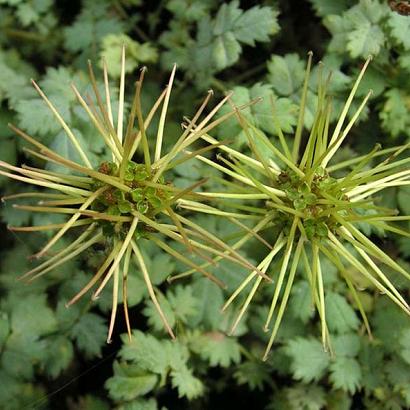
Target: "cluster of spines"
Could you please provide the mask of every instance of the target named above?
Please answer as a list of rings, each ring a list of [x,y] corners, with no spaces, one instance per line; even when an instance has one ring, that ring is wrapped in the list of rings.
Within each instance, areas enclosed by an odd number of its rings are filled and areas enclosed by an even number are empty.
[[[97,227],[100,223],[113,229],[114,235],[110,242],[110,252],[97,272],[89,282],[68,304],[72,304],[99,282],[94,298],[98,296],[109,280],[113,278],[113,306],[108,337],[110,341],[115,321],[120,277],[122,272],[124,309],[129,334],[126,282],[131,258],[135,260],[142,273],[150,295],[170,335],[174,335],[158,302],[137,240],[143,236],[190,267],[189,271],[176,275],[174,279],[198,271],[217,283],[222,283],[205,269],[222,258],[227,258],[251,271],[224,305],[224,310],[253,282],[252,286],[232,327],[234,331],[264,278],[270,281],[268,270],[276,256],[281,254],[280,271],[273,276],[275,287],[265,327],[267,331],[277,310],[265,356],[271,348],[283,316],[299,264],[303,264],[312,290],[312,303],[317,307],[322,325],[323,346],[330,346],[326,320],[324,287],[320,261],[321,254],[332,260],[348,285],[369,333],[370,327],[356,290],[346,271],[344,261],[350,263],[377,288],[408,313],[409,306],[391,282],[371,258],[377,259],[408,278],[409,274],[353,225],[358,222],[366,222],[378,228],[408,236],[407,232],[389,223],[408,220],[409,216],[399,216],[373,203],[372,195],[385,188],[409,184],[410,171],[398,169],[408,163],[409,158],[395,159],[410,146],[381,150],[378,145],[369,154],[334,165],[328,165],[364,108],[372,92],[369,92],[349,121],[345,124],[350,106],[370,59],[365,63],[338,119],[334,131],[330,133],[331,102],[326,90],[330,79],[319,81],[317,111],[304,152],[299,156],[312,55],[309,56],[293,147],[289,147],[277,121],[273,107],[272,119],[277,126],[280,148],[276,147],[267,137],[244,117],[240,111],[248,106],[237,107],[215,120],[211,119],[230,98],[229,93],[202,121],[198,121],[210,99],[210,92],[192,119],[186,119],[182,135],[167,154],[162,155],[165,120],[175,73],[175,66],[167,86],[144,119],[141,108],[141,89],[145,74],[144,68],[136,84],[134,97],[125,133],[123,127],[124,119],[125,55],[123,51],[120,83],[118,120],[114,128],[107,68],[103,65],[105,99],[100,95],[91,65],[90,76],[97,104],[89,98],[87,103],[73,84],[75,94],[112,153],[112,161],[103,163],[95,171],[78,140],[53,105],[37,85],[33,83],[71,140],[84,165],[65,159],[12,125],[15,132],[36,147],[37,152],[27,148],[26,152],[37,158],[57,163],[85,176],[66,175],[30,167],[14,167],[2,161],[0,173],[21,181],[56,190],[59,194],[35,193],[19,195],[43,198],[39,206],[18,206],[24,210],[73,214],[66,223],[40,227],[12,228],[16,230],[58,229],[57,233],[36,256],[41,257],[71,228],[84,225],[89,226],[72,244],[23,276],[34,278],[40,276],[102,240],[109,233]],[[232,178],[234,182],[220,180],[228,189],[222,192],[193,192],[203,181],[181,190],[164,181],[164,173],[179,164],[194,157]],[[171,208],[177,203],[183,208],[225,217],[243,229],[244,235],[231,247]],[[254,157],[248,156],[211,137],[208,132],[234,114],[238,118]],[[255,267],[237,252],[252,237],[268,248],[267,256]],[[200,265],[178,252],[162,239],[161,235],[181,243],[206,262]],[[148,144],[147,129],[162,103],[153,157]],[[262,235],[265,230],[279,226],[281,232],[271,245]],[[203,153],[216,148],[228,156],[218,155],[217,161],[205,157]],[[189,147],[200,138],[210,145],[190,152]],[[330,177],[333,171],[353,167],[343,178]],[[370,170],[365,166],[381,155],[389,156]],[[140,146],[144,160],[140,165],[131,161]],[[284,168],[265,156],[260,147],[284,164]],[[349,251],[340,240],[351,243],[360,258]],[[160,214],[169,218],[171,224],[160,223],[155,217]],[[224,210],[204,201],[223,202]],[[252,201],[251,205],[235,204],[235,200]],[[368,215],[358,212],[366,209],[374,212]],[[263,206],[254,205],[261,199]],[[239,220],[249,221],[253,227]]]

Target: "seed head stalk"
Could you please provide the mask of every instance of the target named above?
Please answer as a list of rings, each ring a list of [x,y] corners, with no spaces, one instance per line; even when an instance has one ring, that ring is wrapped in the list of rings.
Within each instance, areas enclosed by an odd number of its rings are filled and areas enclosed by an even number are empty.
[[[309,54],[298,119],[292,147],[288,146],[273,108],[272,121],[276,127],[279,140],[279,148],[238,110],[233,107],[233,111],[246,136],[252,156],[247,156],[227,146],[218,146],[220,153],[217,164],[199,155],[198,159],[220,171],[233,182],[226,183],[227,191],[205,193],[202,202],[212,201],[234,208],[233,201],[241,201],[236,206],[237,220],[245,218],[252,222],[256,216],[254,231],[265,240],[264,234],[274,227],[279,236],[257,268],[272,278],[273,294],[264,329],[271,332],[264,356],[266,360],[275,340],[294,282],[298,265],[302,265],[311,288],[312,305],[316,307],[320,318],[322,343],[326,350],[331,350],[329,332],[327,327],[325,278],[326,272],[322,270],[321,259],[325,257],[334,263],[351,292],[370,336],[370,326],[359,297],[356,282],[346,274],[345,262],[351,266],[367,279],[379,291],[385,294],[409,315],[409,305],[382,269],[383,264],[410,280],[410,274],[386,253],[360,231],[360,224],[367,223],[373,228],[394,232],[400,235],[409,236],[408,232],[391,224],[410,218],[375,204],[374,194],[386,188],[410,184],[409,157],[400,158],[408,149],[410,144],[383,150],[378,144],[368,154],[336,164],[329,164],[348,136],[371,96],[371,90],[365,97],[356,111],[350,114],[350,121],[346,120],[359,85],[371,58],[367,59],[356,80],[332,132],[330,131],[331,101],[327,94],[330,78],[319,80],[317,109],[305,148],[301,151],[304,117],[312,58]],[[243,292],[247,295],[232,325],[231,332],[235,330],[259,287],[261,278],[252,271],[230,296],[224,307],[229,307]],[[198,206],[198,199],[193,203],[180,198],[179,203],[184,208],[207,213],[209,205]],[[245,240],[240,240],[233,246],[237,250],[252,237],[244,233]],[[200,137],[214,146],[219,142],[205,134]],[[331,176],[334,171],[344,171],[346,176],[338,177]],[[279,271],[269,269],[278,261],[280,267]],[[346,245],[351,245],[354,251]]]
[[[111,341],[115,326],[119,294],[121,290],[124,307],[124,315],[128,333],[131,338],[131,326],[128,308],[127,285],[131,263],[135,263],[143,278],[150,297],[169,335],[174,338],[174,333],[157,299],[158,291],[151,282],[150,275],[143,253],[144,241],[149,241],[186,265],[193,271],[201,273],[221,286],[225,285],[205,268],[216,259],[227,259],[269,280],[263,271],[255,267],[230,246],[189,219],[182,216],[176,206],[182,200],[195,204],[200,195],[193,192],[207,180],[201,180],[184,189],[174,186],[171,180],[167,180],[169,171],[175,166],[217,148],[218,144],[211,144],[187,154],[192,145],[224,121],[235,115],[235,111],[214,119],[219,110],[229,100],[230,94],[224,98],[201,119],[212,95],[208,93],[188,126],[184,128],[175,145],[167,152],[163,152],[167,112],[171,102],[171,95],[176,69],[174,65],[166,86],[144,118],[142,106],[141,95],[146,69],[142,69],[136,83],[130,113],[126,117],[125,108],[125,47],[121,54],[121,69],[118,99],[118,117],[114,120],[112,109],[108,65],[103,61],[103,81],[104,97],[100,94],[98,82],[91,63],[89,61],[89,74],[94,96],[83,96],[74,83],[71,88],[79,104],[84,110],[112,158],[97,165],[91,162],[86,148],[34,80],[33,85],[65,132],[80,158],[81,163],[62,156],[10,123],[10,128],[33,147],[24,149],[29,156],[64,167],[69,173],[60,173],[27,166],[15,167],[0,160],[0,174],[22,182],[40,187],[44,191],[10,195],[2,200],[32,199],[40,202],[28,205],[13,205],[20,210],[69,215],[65,223],[26,227],[8,227],[14,231],[56,231],[40,251],[33,255],[35,259],[46,257],[67,234],[75,229],[85,229],[72,242],[23,275],[21,279],[31,281],[49,272],[98,244],[105,246],[105,256],[100,266],[86,285],[65,304],[69,307],[93,289],[92,300],[98,298],[109,282],[113,281],[112,300],[112,309],[108,331],[107,343]],[[155,115],[159,115],[159,124],[153,139],[150,126]],[[171,241],[184,245],[186,250],[183,254],[171,246]],[[135,162],[134,158],[139,156],[139,147],[142,151],[143,162]],[[202,259],[204,263],[195,263],[191,256]],[[210,212],[215,214],[218,210],[211,208]]]

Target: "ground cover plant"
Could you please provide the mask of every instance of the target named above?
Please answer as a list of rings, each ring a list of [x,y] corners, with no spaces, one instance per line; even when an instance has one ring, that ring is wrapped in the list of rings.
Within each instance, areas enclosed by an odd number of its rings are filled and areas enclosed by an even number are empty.
[[[59,2],[2,0],[0,4],[0,110],[2,217],[0,347],[0,399],[2,408],[133,409],[218,409],[234,403],[236,408],[287,409],[407,408],[410,404],[410,379],[408,297],[409,220],[408,155],[410,111],[410,22],[404,3],[372,0],[231,2],[170,0],[153,4],[136,0]],[[47,257],[34,263],[32,255]],[[92,287],[99,297],[90,300]],[[23,274],[30,284],[17,281]],[[123,316],[115,313],[124,306]]]

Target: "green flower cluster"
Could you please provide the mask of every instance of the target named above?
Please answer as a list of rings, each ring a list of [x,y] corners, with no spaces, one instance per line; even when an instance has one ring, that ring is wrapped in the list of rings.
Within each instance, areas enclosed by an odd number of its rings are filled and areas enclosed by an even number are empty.
[[[113,187],[97,180],[95,181],[94,186],[95,190],[106,187],[104,191],[93,203],[91,209],[101,213],[117,216],[131,216],[134,210],[155,221],[155,216],[163,209],[171,204],[172,190],[170,183],[164,183],[164,177],[160,177],[157,184],[152,182],[144,164],[138,164],[129,160],[125,169],[124,180],[124,184],[132,189],[131,191],[125,192],[119,188]],[[116,235],[120,236],[124,239],[129,229],[129,224],[103,220],[98,221],[106,238],[111,238]],[[118,166],[113,162],[104,161],[98,166],[98,171],[104,174],[116,177],[119,172]],[[135,235],[136,239],[144,237],[146,232],[155,232],[155,229],[144,223],[140,223],[137,227]]]
[[[36,83],[35,87],[68,135],[84,165],[63,157],[15,127],[16,133],[38,149],[29,151],[32,155],[58,164],[84,175],[80,176],[27,167],[15,167],[1,161],[0,165],[13,173],[0,170],[0,174],[59,192],[26,195],[45,199],[35,206],[17,206],[22,209],[37,212],[54,212],[72,215],[66,223],[24,228],[28,230],[59,229],[35,257],[42,257],[69,229],[86,225],[85,231],[70,245],[23,276],[35,279],[97,244],[105,246],[107,250],[106,258],[91,280],[68,302],[70,306],[97,284],[92,298],[96,299],[109,281],[113,280],[112,312],[108,336],[109,342],[115,325],[120,280],[122,283],[124,311],[129,337],[131,333],[127,305],[127,277],[131,260],[138,266],[144,278],[150,297],[168,333],[175,337],[167,318],[160,305],[141,251],[139,239],[144,238],[190,268],[187,272],[175,275],[173,279],[199,272],[223,287],[221,279],[206,270],[222,259],[232,261],[250,272],[225,303],[224,310],[253,282],[252,287],[232,326],[234,332],[263,279],[275,283],[271,305],[264,328],[268,330],[275,317],[264,359],[269,353],[283,317],[299,263],[303,265],[312,292],[312,305],[316,306],[321,320],[323,346],[331,348],[326,316],[323,273],[320,262],[320,254],[330,259],[341,273],[351,291],[369,333],[369,324],[355,286],[345,272],[345,262],[352,265],[380,291],[386,294],[408,314],[410,309],[403,297],[373,259],[410,279],[410,274],[360,231],[360,224],[367,223],[377,228],[409,236],[407,232],[389,223],[409,220],[409,216],[397,216],[394,211],[375,205],[372,195],[386,188],[410,184],[410,170],[404,168],[410,158],[397,159],[409,148],[410,144],[385,150],[377,146],[368,154],[336,165],[328,165],[358,119],[370,96],[369,92],[346,125],[347,114],[370,59],[366,61],[343,108],[334,130],[330,133],[331,101],[327,93],[328,81],[319,80],[317,109],[306,146],[301,150],[302,134],[312,56],[308,60],[297,127],[292,147],[288,146],[273,108],[272,121],[278,129],[280,148],[242,114],[259,100],[251,101],[213,119],[223,105],[232,97],[230,93],[200,121],[201,116],[212,94],[208,94],[192,119],[185,118],[182,134],[166,154],[162,153],[165,122],[175,71],[175,66],[167,86],[144,119],[141,107],[141,89],[145,73],[143,69],[137,82],[127,124],[124,130],[125,52],[123,48],[117,123],[115,128],[111,106],[107,67],[104,66],[105,103],[97,87],[91,66],[91,78],[99,113],[93,103],[88,105],[74,85],[74,93],[112,154],[112,161],[105,161],[95,169],[74,133]],[[225,174],[231,181],[222,182],[229,188],[221,192],[194,192],[206,180],[201,180],[181,190],[165,179],[165,174],[174,167],[193,158],[200,160]],[[180,212],[180,208],[222,216],[241,228],[241,238],[231,245],[202,227]],[[230,117],[236,117],[245,134],[254,157],[246,155],[211,137],[208,132]],[[255,266],[237,251],[254,238],[270,249],[264,259]],[[147,131],[153,117],[162,104],[153,154],[148,143]],[[217,155],[215,161],[202,154],[217,148],[230,156]],[[279,234],[271,244],[264,236],[273,227]],[[144,161],[138,164],[132,160],[140,146]],[[368,163],[383,154],[385,159],[369,170]],[[201,138],[207,145],[193,151],[188,149]],[[343,177],[334,177],[333,170],[349,168]],[[185,247],[183,253],[169,244],[169,239]],[[280,268],[278,276],[273,267],[278,256]],[[353,254],[346,243],[354,248]]]
[[[277,178],[277,188],[285,192],[288,201],[284,201],[287,205],[295,210],[303,213],[302,223],[304,228],[307,239],[311,240],[315,239],[319,240],[328,236],[328,231],[331,230],[334,234],[336,229],[340,224],[332,218],[331,209],[340,206],[341,203],[349,204],[349,199],[338,186],[336,178],[331,177],[327,171],[319,166],[309,184],[296,173],[290,169],[281,172]],[[291,228],[292,220],[288,214],[278,212],[278,220],[283,221],[285,232],[289,233]],[[270,202],[266,202],[268,207]]]

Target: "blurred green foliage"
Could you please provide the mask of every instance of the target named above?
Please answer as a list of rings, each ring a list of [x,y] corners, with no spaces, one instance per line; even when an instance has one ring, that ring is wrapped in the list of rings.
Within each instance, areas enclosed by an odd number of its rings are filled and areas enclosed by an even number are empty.
[[[410,323],[407,317],[367,283],[362,284],[361,300],[373,325],[373,341],[367,337],[345,289],[331,263],[322,265],[327,293],[327,312],[335,356],[324,352],[318,339],[319,319],[310,306],[309,289],[301,271],[291,296],[290,305],[269,361],[259,361],[268,336],[261,330],[271,287],[266,285],[233,337],[226,334],[232,317],[219,313],[226,296],[245,274],[225,261],[215,268],[228,286],[227,293],[198,275],[170,286],[165,281],[169,275],[186,269],[144,243],[144,251],[154,283],[162,294],[163,307],[177,333],[177,342],[169,341],[150,302],[139,271],[129,272],[129,306],[137,328],[131,341],[117,335],[112,346],[105,345],[107,311],[110,303],[108,290],[95,304],[85,299],[66,310],[64,304],[84,285],[103,256],[98,249],[26,286],[15,279],[33,265],[27,257],[47,238],[43,235],[12,235],[2,226],[0,326],[0,408],[5,409],[114,409],[125,410],[251,408],[264,409],[400,409],[410,407]],[[102,56],[108,61],[113,79],[119,76],[119,56],[121,45],[126,44],[128,84],[132,84],[141,65],[149,66],[143,98],[152,103],[175,62],[179,68],[169,114],[178,124],[184,115],[190,115],[207,87],[222,93],[233,88],[235,103],[245,103],[259,96],[265,100],[245,112],[247,117],[275,140],[275,130],[270,119],[270,102],[272,98],[284,131],[291,133],[295,125],[307,51],[313,49],[316,60],[322,60],[324,75],[331,70],[335,112],[339,110],[364,59],[370,54],[375,57],[359,91],[363,96],[370,87],[375,93],[361,122],[336,160],[342,160],[370,150],[377,141],[387,147],[410,140],[410,18],[391,11],[386,0],[326,0],[238,2],[220,2],[213,0],[174,0],[151,2],[136,0],[89,0],[66,2],[47,0],[0,0],[0,158],[11,163],[32,161],[23,151],[24,145],[6,127],[12,121],[61,154],[75,160],[75,150],[28,82],[35,78],[88,148],[88,155],[96,164],[108,155],[70,90],[71,81],[83,92],[87,90],[87,59],[98,65]],[[7,203],[1,208],[2,223],[18,225],[62,222],[47,215],[39,217],[15,210]],[[206,172],[212,187],[220,187],[217,176],[195,161],[174,173],[179,185],[187,185]],[[410,242],[390,235],[378,239],[385,249],[403,265],[410,256]],[[386,191],[379,200],[409,214],[409,188]],[[233,120],[218,128],[218,138],[227,139],[236,147],[247,151],[246,140]],[[238,228],[216,218],[195,217],[226,241],[235,236]],[[3,194],[21,191],[21,185],[0,178]],[[308,115],[313,111],[317,97],[314,80],[309,89]],[[259,258],[257,243],[250,242],[244,251],[250,260]],[[177,131],[167,127],[165,143],[170,145]],[[305,127],[311,127],[312,114],[305,117]],[[409,296],[408,285],[401,284],[402,293]],[[320,68],[314,68],[312,78],[318,77]],[[117,333],[126,331],[123,323]]]

